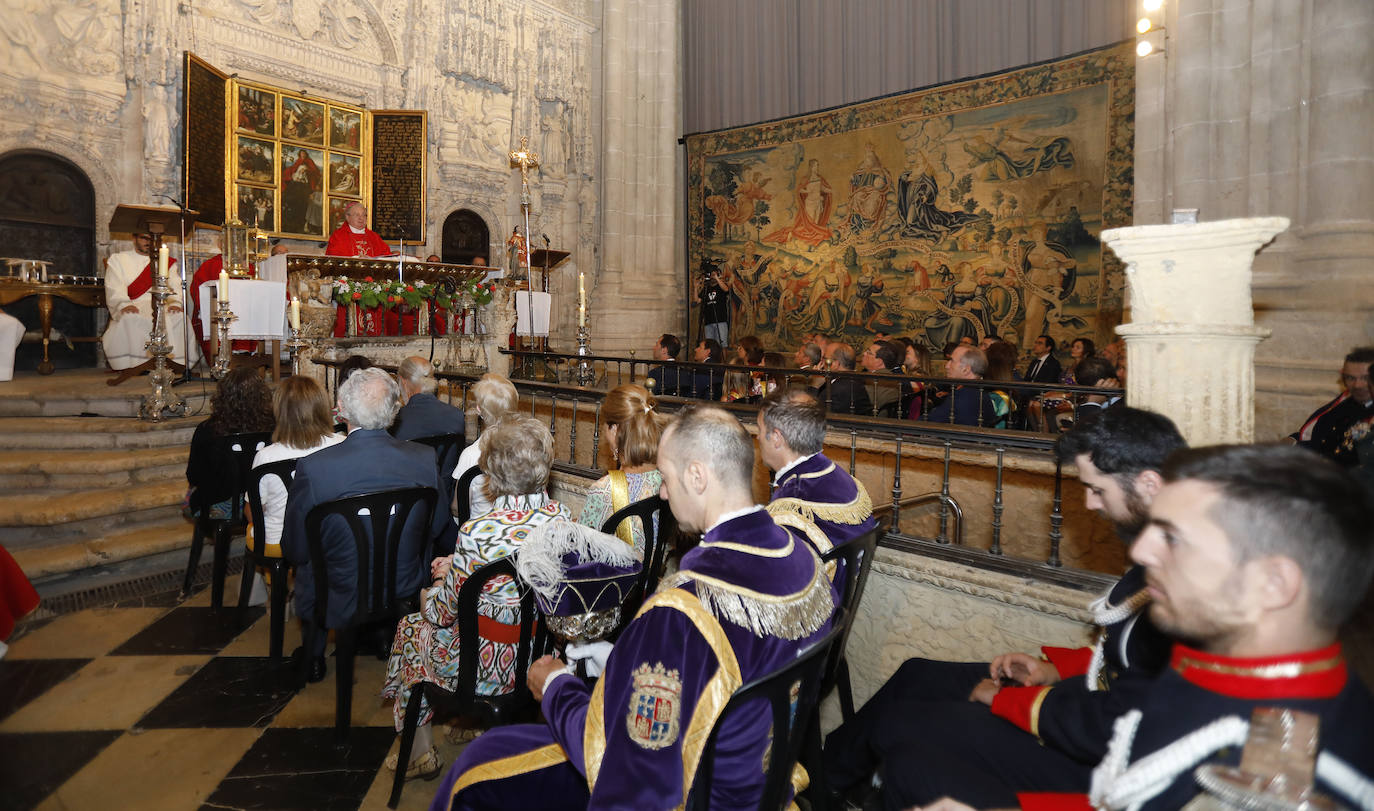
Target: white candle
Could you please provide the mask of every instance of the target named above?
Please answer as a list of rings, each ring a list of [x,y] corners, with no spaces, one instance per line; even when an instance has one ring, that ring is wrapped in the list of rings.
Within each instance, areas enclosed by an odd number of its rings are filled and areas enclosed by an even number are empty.
[[[578,299],[579,305],[578,310],[579,314],[578,327],[585,327],[585,313],[586,305],[585,282],[584,272],[579,271]]]
[[[221,301],[227,302],[229,298],[228,287],[229,278],[226,270],[221,270],[218,282],[218,294]]]
[[[291,299],[290,319],[293,330],[300,331],[300,302],[298,298]]]
[[[158,262],[158,276],[163,280],[167,279],[169,268],[169,250],[167,244],[162,244],[159,249]]]

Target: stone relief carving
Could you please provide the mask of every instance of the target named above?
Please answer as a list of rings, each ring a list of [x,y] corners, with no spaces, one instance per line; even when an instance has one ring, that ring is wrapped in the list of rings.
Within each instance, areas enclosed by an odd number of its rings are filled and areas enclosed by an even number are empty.
[[[541,133],[541,174],[556,179],[563,179],[567,173],[568,150],[567,107],[562,101],[542,104],[545,109],[541,117],[540,125]]]
[[[448,77],[445,82],[443,97],[445,121],[441,144],[445,152],[444,159],[486,166],[501,166],[506,161],[511,142],[511,130],[513,97],[503,93],[498,94],[490,88]]]
[[[144,90],[144,116],[145,158],[152,162],[170,164],[174,157],[171,149],[172,135],[176,130],[180,120],[179,115],[169,101],[172,95],[171,89],[160,85],[151,85]]]
[[[34,0],[8,0],[0,5],[0,33],[9,46],[0,49],[0,68],[14,75],[31,76],[55,72],[85,76],[107,76],[118,72],[120,65],[120,41],[122,29],[119,0],[82,0],[56,5]]]

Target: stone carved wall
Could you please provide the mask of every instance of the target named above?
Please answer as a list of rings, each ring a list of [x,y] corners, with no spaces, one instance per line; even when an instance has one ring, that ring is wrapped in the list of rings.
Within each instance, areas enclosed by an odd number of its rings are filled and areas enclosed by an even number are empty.
[[[426,250],[438,250],[444,218],[459,206],[476,210],[487,220],[496,257],[513,226],[522,221],[518,185],[506,155],[524,134],[548,167],[535,173],[530,228],[537,248],[548,233],[553,247],[573,252],[570,261],[553,275],[555,342],[571,340],[577,267],[588,272],[588,289],[594,288],[603,238],[599,214],[602,179],[600,72],[606,56],[638,47],[623,35],[608,47],[601,31],[602,4],[592,0],[199,0],[194,4],[160,0],[123,4],[118,0],[11,0],[0,5],[0,154],[17,149],[49,150],[72,161],[89,176],[97,192],[97,238],[102,256],[123,246],[111,244],[106,223],[118,202],[153,204],[179,198],[182,143],[181,53],[189,49],[227,73],[374,108],[426,109],[430,112]],[[677,102],[675,90],[671,99],[653,97],[617,102],[652,110]],[[648,5],[667,18],[675,14],[678,0],[656,0]],[[650,67],[655,74],[674,75],[678,65],[672,60]],[[672,241],[672,221],[664,221],[661,238]],[[660,146],[671,161],[674,147],[666,142]]]

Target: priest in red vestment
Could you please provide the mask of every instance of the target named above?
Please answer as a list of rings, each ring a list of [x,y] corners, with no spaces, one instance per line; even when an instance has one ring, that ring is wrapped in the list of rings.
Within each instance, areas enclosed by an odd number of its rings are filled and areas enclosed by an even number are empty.
[[[360,203],[352,203],[345,212],[345,221],[330,237],[326,250],[326,255],[348,257],[371,257],[388,255],[392,252],[385,242],[374,232],[366,227],[368,212],[367,207]]]
[[[223,266],[222,253],[217,253],[208,259],[202,262],[193,276],[190,291],[193,327],[204,357],[212,358],[210,343],[210,329],[214,328],[213,322],[209,322],[209,317],[214,313],[207,313],[205,320],[208,324],[202,322],[200,289],[204,283],[217,281]],[[233,341],[232,349],[236,351],[251,351],[256,348],[256,341],[239,339]],[[255,277],[255,268],[249,264],[249,275]]]

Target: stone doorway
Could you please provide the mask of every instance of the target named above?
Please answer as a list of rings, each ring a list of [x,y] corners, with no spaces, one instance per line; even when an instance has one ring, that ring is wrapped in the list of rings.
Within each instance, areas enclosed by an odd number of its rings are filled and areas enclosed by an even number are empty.
[[[479,214],[467,209],[458,209],[450,214],[445,220],[442,232],[441,259],[445,263],[471,264],[476,257],[480,257],[490,265],[490,232],[487,224]]]
[[[19,150],[0,156],[0,247],[0,255],[51,262],[49,274],[95,277],[99,275],[96,258],[94,189],[84,172],[71,162],[55,154],[34,150]],[[96,310],[79,306],[55,297],[52,315],[53,339],[49,356],[57,369],[96,366]],[[37,298],[30,297],[5,306],[5,311],[21,320],[29,330],[39,329]],[[16,370],[35,370],[42,356],[41,343],[23,342],[16,356]],[[72,340],[73,349],[68,349],[64,337]]]

